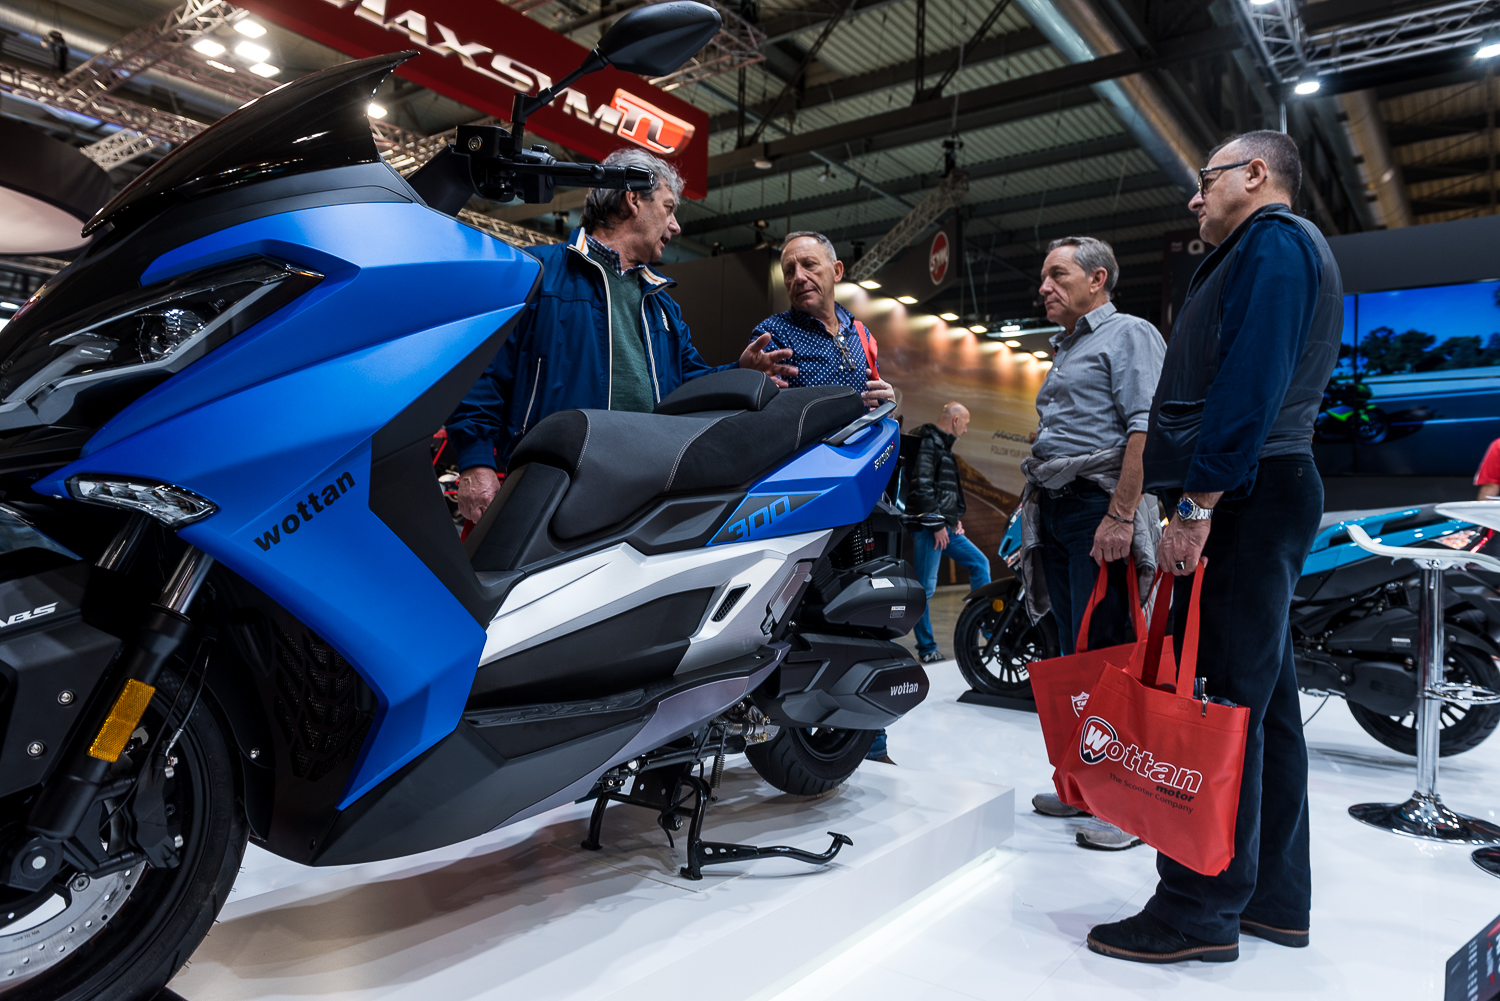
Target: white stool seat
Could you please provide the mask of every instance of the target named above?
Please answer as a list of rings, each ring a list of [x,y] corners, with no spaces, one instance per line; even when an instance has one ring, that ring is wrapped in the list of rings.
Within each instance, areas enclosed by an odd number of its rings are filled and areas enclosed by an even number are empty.
[[[1445,517],[1474,523],[1488,529],[1500,530],[1500,499],[1494,500],[1480,500],[1442,504],[1435,507],[1436,513]]]
[[[1475,565],[1500,573],[1500,559],[1482,554],[1436,547],[1401,547],[1384,545],[1372,539],[1361,526],[1351,524],[1346,527],[1350,539],[1361,548],[1376,555],[1386,556],[1396,559],[1409,559],[1432,569],[1453,567],[1463,565]],[[1473,518],[1458,514],[1452,514],[1440,507],[1437,513],[1474,522]],[[1493,506],[1500,509],[1500,502]],[[1465,505],[1452,505],[1459,508]]]

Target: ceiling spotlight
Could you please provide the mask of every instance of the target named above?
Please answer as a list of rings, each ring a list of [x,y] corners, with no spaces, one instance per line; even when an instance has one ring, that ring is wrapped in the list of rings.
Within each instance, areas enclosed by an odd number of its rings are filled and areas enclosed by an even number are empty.
[[[753,164],[756,169],[763,170],[770,170],[773,166],[773,162],[767,158],[757,158]]]
[[[1500,42],[1490,42],[1481,47],[1476,53],[1476,58],[1487,59],[1500,55]]]
[[[214,57],[221,55],[226,51],[225,46],[210,38],[205,37],[198,40],[192,47],[197,52],[205,56]]]
[[[1305,96],[1313,94],[1319,91],[1321,86],[1320,82],[1316,80],[1308,80],[1296,83],[1293,89],[1297,95]]]
[[[1039,350],[1032,352],[1033,357],[1040,359],[1046,359],[1048,356],[1048,352]]]
[[[881,283],[872,279],[867,279],[858,282],[858,285],[868,290],[875,290],[881,288]]]
[[[915,297],[908,295],[897,296],[897,301],[905,305],[915,305],[918,301]]]
[[[987,332],[987,326],[980,324],[974,324],[967,329],[976,334],[983,334]]]
[[[958,314],[950,312],[945,312],[938,315],[943,320],[949,322],[957,321],[959,318]]]
[[[1013,348],[1017,348],[1021,346],[1021,342],[1018,340],[1011,339],[1004,342],[1007,347]]]
[[[0,309],[10,310],[12,311],[20,309],[20,305],[9,301],[0,301]]]
[[[261,63],[267,61],[271,52],[267,49],[250,41],[245,41],[236,46],[235,51],[239,56],[256,63]]]
[[[234,29],[238,32],[250,38],[258,38],[266,34],[267,29],[259,23],[251,20],[241,20],[234,25]]]
[[[1021,325],[1012,323],[1010,324],[1005,324],[1000,327],[1001,332],[1009,333],[1021,330]]]
[[[279,68],[268,63],[261,62],[249,67],[250,71],[260,76],[269,78],[277,75],[281,72]]]
[[[367,113],[370,118],[383,119],[387,113],[387,109],[373,102],[367,106]]]
[[[237,72],[234,67],[214,59],[209,59],[205,62],[210,66],[222,72],[233,74]]]
[[[1276,1],[1274,0],[1250,0],[1251,4],[1257,6],[1266,6]]]

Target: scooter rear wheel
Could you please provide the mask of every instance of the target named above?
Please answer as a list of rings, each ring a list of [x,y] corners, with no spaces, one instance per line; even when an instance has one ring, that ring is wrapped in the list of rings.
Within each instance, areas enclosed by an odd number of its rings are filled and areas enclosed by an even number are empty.
[[[248,835],[243,805],[237,800],[233,760],[219,722],[206,703],[198,703],[172,752],[177,761],[166,791],[166,802],[183,835],[180,865],[159,870],[140,862],[126,871],[90,880],[77,874],[65,876],[45,905],[8,924],[0,911],[0,1001],[146,1001],[156,996],[204,939],[225,902],[239,870]],[[165,676],[141,726],[154,738],[178,685],[175,676]],[[38,955],[53,957],[41,973],[28,973]],[[45,951],[36,949],[40,935]]]
[[[1478,705],[1464,706],[1445,703],[1441,712],[1440,756],[1445,757],[1471,750],[1490,736],[1500,724],[1500,705]],[[1348,707],[1361,728],[1387,747],[1415,757],[1417,749],[1416,711],[1398,717],[1383,715],[1351,701]],[[1500,692],[1500,672],[1493,660],[1466,646],[1454,644],[1447,647],[1445,677],[1448,682],[1467,682]]]
[[[815,796],[829,792],[845,782],[860,765],[879,731],[815,727],[810,728],[782,727],[776,737],[766,743],[747,746],[745,755],[755,769],[769,784],[784,792],[804,796]]]

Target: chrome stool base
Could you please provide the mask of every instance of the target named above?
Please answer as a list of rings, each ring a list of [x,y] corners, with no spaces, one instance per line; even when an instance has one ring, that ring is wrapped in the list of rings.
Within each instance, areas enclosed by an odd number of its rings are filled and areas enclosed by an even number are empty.
[[[1446,807],[1439,797],[1414,794],[1412,798],[1401,804],[1368,803],[1351,806],[1348,811],[1351,817],[1368,825],[1393,833],[1440,842],[1484,845],[1500,843],[1500,826],[1459,814]],[[1500,865],[1500,853],[1495,854]]]
[[[1500,849],[1494,848],[1482,848],[1471,854],[1471,859],[1478,867],[1494,876],[1500,877]]]

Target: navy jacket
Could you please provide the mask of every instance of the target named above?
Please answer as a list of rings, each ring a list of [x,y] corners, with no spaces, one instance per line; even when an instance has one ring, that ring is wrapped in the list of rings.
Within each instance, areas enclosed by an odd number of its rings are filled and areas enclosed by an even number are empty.
[[[537,302],[523,313],[502,348],[448,421],[447,428],[461,470],[476,466],[505,467],[520,438],[546,416],[567,409],[609,409],[612,341],[604,264],[590,259],[584,230],[575,230],[567,243],[527,248],[544,266]],[[642,269],[648,286],[642,306],[653,395],[658,402],[689,379],[736,366],[708,366],[694,347],[678,306],[666,291],[676,283],[648,268]]]

